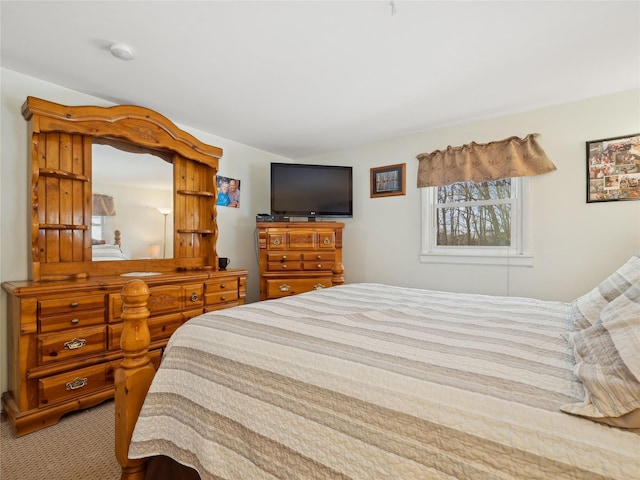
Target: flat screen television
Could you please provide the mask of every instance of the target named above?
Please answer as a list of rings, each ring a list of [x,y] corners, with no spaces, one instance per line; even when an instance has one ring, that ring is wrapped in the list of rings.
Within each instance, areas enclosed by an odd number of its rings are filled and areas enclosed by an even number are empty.
[[[310,221],[320,217],[353,217],[352,190],[352,167],[346,166],[337,166],[279,163],[271,163],[271,215],[281,220],[290,217],[308,217]]]

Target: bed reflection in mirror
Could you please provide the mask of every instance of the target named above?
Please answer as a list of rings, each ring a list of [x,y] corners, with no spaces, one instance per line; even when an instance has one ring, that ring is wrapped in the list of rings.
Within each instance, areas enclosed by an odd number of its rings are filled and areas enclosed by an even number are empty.
[[[94,143],[92,153],[92,191],[94,195],[94,204],[92,214],[93,261],[158,258],[173,258],[173,214],[167,215],[168,233],[164,234],[165,216],[159,212],[158,207],[173,209],[173,168],[170,162],[158,156],[147,153],[135,153],[122,150],[113,146]],[[98,196],[108,205],[110,197],[113,208],[100,210],[94,205]],[[115,231],[121,232],[121,246],[116,246]],[[162,254],[158,257],[158,245]]]

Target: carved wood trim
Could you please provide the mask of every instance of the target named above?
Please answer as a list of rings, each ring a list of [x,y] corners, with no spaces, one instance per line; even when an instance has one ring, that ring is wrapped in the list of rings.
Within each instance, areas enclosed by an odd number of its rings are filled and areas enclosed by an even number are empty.
[[[31,187],[32,257],[30,277],[35,281],[86,278],[91,275],[116,275],[135,269],[159,271],[194,269],[218,269],[216,246],[218,233],[216,221],[216,191],[215,178],[222,149],[203,143],[158,113],[140,106],[122,105],[108,107],[94,106],[67,106],[28,96],[22,108],[23,117],[28,121],[31,140],[29,153],[32,175]],[[174,193],[174,253],[171,259],[141,261],[93,262],[91,237],[92,143],[106,144],[133,153],[149,153],[173,163]]]
[[[33,121],[33,132],[50,132],[55,131],[88,135],[92,137],[113,137],[116,144],[121,140],[140,146],[158,150],[171,150],[187,158],[210,166],[218,170],[218,160],[222,155],[222,149],[203,143],[187,132],[179,128],[172,122],[161,114],[147,108],[133,105],[121,105],[108,107],[92,106],[66,106],[29,96],[22,109],[23,118]]]

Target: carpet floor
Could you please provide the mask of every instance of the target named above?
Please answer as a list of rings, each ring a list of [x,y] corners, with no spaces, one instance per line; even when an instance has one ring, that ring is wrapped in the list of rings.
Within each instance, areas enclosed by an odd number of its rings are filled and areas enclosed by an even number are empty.
[[[18,438],[14,436],[8,423],[3,421],[0,428],[0,479],[5,480],[67,480],[72,479],[95,480],[118,480],[120,476],[120,468],[115,457],[114,448],[114,401],[109,401],[93,408],[65,415],[58,424]]]

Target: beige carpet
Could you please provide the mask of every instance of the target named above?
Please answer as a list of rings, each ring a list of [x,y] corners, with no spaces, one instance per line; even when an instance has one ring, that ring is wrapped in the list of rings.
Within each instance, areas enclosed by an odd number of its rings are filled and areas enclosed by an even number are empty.
[[[120,468],[116,460],[114,450],[114,405],[112,400],[90,409],[66,415],[54,426],[17,438],[13,434],[7,422],[3,421],[1,425],[0,448],[0,479],[5,480],[67,480],[71,479],[94,480],[118,480],[120,476]]]

